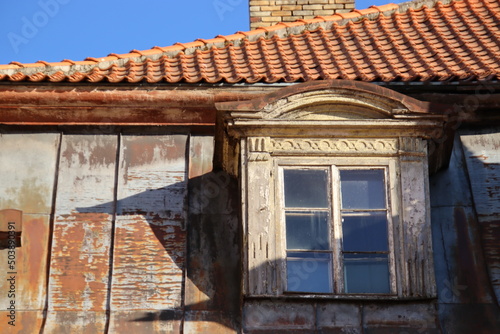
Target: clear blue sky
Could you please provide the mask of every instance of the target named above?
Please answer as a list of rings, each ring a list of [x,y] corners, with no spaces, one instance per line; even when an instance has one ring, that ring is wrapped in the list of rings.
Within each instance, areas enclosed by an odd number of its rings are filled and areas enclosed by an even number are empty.
[[[119,0],[0,0],[0,64],[6,64],[12,61],[17,61],[27,63],[41,60],[53,62],[65,59],[82,60],[88,57],[101,57],[113,53],[126,53],[133,49],[142,50],[157,46],[168,46],[177,42],[186,43],[199,38],[208,39],[220,34],[227,35],[239,31],[249,30],[248,9],[248,0],[147,0],[141,1]],[[400,0],[357,0],[356,7],[362,9],[374,5],[404,2]]]

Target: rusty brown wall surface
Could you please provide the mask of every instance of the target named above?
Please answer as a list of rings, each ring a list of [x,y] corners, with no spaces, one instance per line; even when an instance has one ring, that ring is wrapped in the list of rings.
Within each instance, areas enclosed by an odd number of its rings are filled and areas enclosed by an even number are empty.
[[[188,136],[184,134],[155,136],[123,135],[121,139],[117,180],[117,214],[116,219],[114,257],[110,306],[112,311],[110,332],[121,332],[132,324],[138,333],[165,330],[175,332],[181,327],[182,303],[184,280],[185,244],[186,235],[184,227],[186,215],[185,203],[187,192],[187,162],[186,151]],[[159,320],[161,315],[165,315],[170,312],[170,318]]]
[[[52,206],[52,198],[59,138],[59,134],[13,134],[0,136],[0,209],[17,209],[23,212],[22,246],[15,249],[14,275],[8,274],[8,249],[0,250],[0,309],[1,329],[11,329],[7,322],[9,313],[10,302],[15,301],[16,313],[15,330],[24,333],[38,332],[42,323],[45,303],[48,242],[50,230],[49,224]],[[10,285],[7,279],[15,275],[14,298],[9,298]]]
[[[55,207],[53,234],[50,262],[47,321],[44,329],[49,332],[59,332],[65,329],[75,331],[80,329],[104,331],[107,319],[106,313],[109,285],[112,223],[113,219],[113,206],[117,141],[115,135],[66,135],[62,138]],[[95,209],[83,211],[78,208],[95,207]]]
[[[0,138],[0,209],[17,209],[23,212],[22,245],[16,249],[16,328],[11,328],[2,320],[0,330],[15,333],[63,333],[74,332],[97,333],[236,333],[321,332],[384,333],[398,331],[413,333],[491,333],[499,330],[498,291],[499,235],[498,134],[493,131],[477,133],[463,132],[457,136],[449,168],[431,177],[432,224],[438,300],[376,303],[365,301],[242,300],[241,283],[241,235],[238,213],[238,181],[219,170],[212,170],[214,137],[186,133],[136,134],[3,134]],[[10,300],[4,292],[0,297],[0,320],[7,319]],[[7,271],[0,268],[0,291],[9,290]],[[0,250],[1,266],[8,261],[6,250]]]
[[[115,134],[1,134],[0,143],[0,209],[17,209],[23,212],[22,246],[16,249],[16,294],[14,299],[3,293],[0,297],[1,332],[24,333],[44,332],[51,333],[83,332],[88,333],[120,333],[124,332],[145,333],[178,333],[184,330],[184,308],[188,177],[194,178],[211,171],[213,150],[213,138],[180,133],[159,133],[143,135]],[[219,324],[217,316],[212,322],[195,313],[188,328],[206,327],[227,328]],[[8,308],[11,298],[16,303],[16,326],[7,327]],[[2,267],[0,287],[2,292],[8,290],[7,271]],[[7,263],[7,252],[0,250],[1,264]],[[201,291],[208,291],[203,287],[194,286]]]

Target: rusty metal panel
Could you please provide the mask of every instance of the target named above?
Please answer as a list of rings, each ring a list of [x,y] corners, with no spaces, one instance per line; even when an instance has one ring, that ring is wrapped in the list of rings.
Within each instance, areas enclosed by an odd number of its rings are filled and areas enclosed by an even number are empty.
[[[302,302],[304,303],[289,301],[274,301],[260,301],[246,302],[243,311],[244,318],[243,325],[245,333],[260,330],[293,330],[305,330],[313,333],[316,328],[315,302]]]
[[[421,303],[415,302],[409,302],[407,303],[402,303],[386,304],[374,303],[363,306],[363,323],[365,331],[362,333],[439,333],[439,328],[437,324],[437,316],[434,303],[430,302],[425,302]]]
[[[43,320],[43,314],[41,310],[29,311],[31,310],[24,310],[16,311],[15,320],[15,326],[8,325],[8,321],[11,321],[9,317],[11,312],[2,310],[0,312],[0,332],[4,334],[5,333],[39,333]]]
[[[28,310],[39,310],[43,309],[45,301],[45,294],[47,251],[47,246],[49,238],[49,217],[45,215],[31,214],[23,214],[23,241],[22,246],[18,249],[18,264],[17,269],[19,273],[19,291],[23,291],[18,296],[19,305]]]
[[[472,190],[475,207],[481,227],[483,248],[491,282],[498,302],[500,305],[500,130],[496,128],[477,131],[468,131],[461,134],[461,139],[466,160],[467,168]]]
[[[62,143],[56,203],[56,216],[57,220],[77,221],[74,215],[80,213],[88,216],[91,221],[95,213],[101,213],[110,219],[114,210],[114,191],[115,167],[117,144],[117,136],[107,135],[64,135]],[[99,217],[98,221],[102,221]]]
[[[118,333],[148,334],[155,333],[182,333],[181,326],[182,311],[177,312],[169,310],[164,311],[150,310],[152,311],[142,310],[137,310],[125,311],[121,311],[111,312],[111,320],[109,333]]]
[[[190,140],[189,161],[189,179],[197,177],[203,175],[212,171],[213,167],[214,145],[214,136],[191,136]]]
[[[204,311],[190,311],[186,313],[184,322],[183,333],[189,333],[196,334],[200,333],[229,334],[238,333],[235,329],[235,318],[228,317],[228,314],[224,312]]]
[[[21,210],[26,213],[50,214],[52,205],[52,194],[55,172],[55,168],[59,138],[59,134],[4,134],[0,136],[0,209],[12,208]]]
[[[104,329],[106,325],[106,316],[105,312],[99,311],[82,311],[81,309],[75,308],[75,310],[55,311],[48,310],[47,319],[43,333],[59,334],[76,333],[86,333],[90,334],[101,333],[105,333]]]
[[[279,333],[283,332],[302,333],[351,333],[355,334],[368,333],[438,333],[436,305],[431,301],[415,301],[381,302],[356,300],[346,301],[338,300],[334,301],[313,299],[314,300],[271,299],[267,300],[247,300],[244,305],[243,316],[244,333]]]
[[[113,203],[114,195],[116,153],[117,147],[117,137],[109,135],[65,135],[62,142],[57,190],[55,216],[49,284],[49,309],[45,331],[50,332],[103,332],[106,322],[106,308],[108,299],[110,260],[110,237],[114,207]]]
[[[186,205],[187,187],[186,135],[135,136],[128,135],[121,138],[120,160],[117,178],[118,195],[111,300],[111,316],[110,331],[120,332],[131,322],[135,326],[144,321],[142,328],[162,328],[166,326],[174,332],[179,328],[178,319],[161,319],[161,312],[174,311],[181,309],[184,277],[184,270],[186,233],[184,229]],[[132,310],[150,311],[151,316],[146,317],[140,316]],[[158,321],[163,324],[150,324]]]
[[[317,326],[329,333],[335,330],[355,334],[362,333],[361,324],[361,320],[362,314],[360,305],[355,304],[335,303],[326,303],[317,306]]]
[[[7,321],[10,311],[6,311],[8,305],[13,299],[16,308],[15,327],[15,332],[38,332],[42,323],[44,306],[45,302],[49,222],[52,205],[52,198],[59,138],[59,134],[2,134],[0,138],[0,210],[7,209],[17,209],[23,212],[22,223],[21,246],[15,249],[14,269],[15,283],[15,298],[9,298],[8,293],[1,293],[0,298],[0,317],[2,321],[2,328],[8,327]],[[11,290],[7,280],[11,275],[7,269],[8,259],[8,249],[0,250],[0,262],[4,267],[0,268],[0,291],[5,292]]]
[[[115,245],[111,306],[113,310],[152,310],[175,309],[181,307],[185,245],[185,233],[182,229],[179,222],[157,219],[147,219],[137,216],[130,219],[118,219],[116,224]]]
[[[117,215],[122,216],[140,215],[149,217],[179,220],[185,220],[185,203],[187,191],[186,172],[186,147],[187,135],[176,135],[150,136],[122,136],[120,169],[118,177],[118,190]]]

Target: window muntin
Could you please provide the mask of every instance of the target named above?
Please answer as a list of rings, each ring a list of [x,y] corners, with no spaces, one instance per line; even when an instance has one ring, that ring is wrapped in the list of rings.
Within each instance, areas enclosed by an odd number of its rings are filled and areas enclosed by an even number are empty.
[[[352,167],[331,165],[323,167],[306,167],[288,166],[282,167],[283,178],[286,257],[287,272],[286,277],[286,292],[352,294],[392,294],[393,267],[391,263],[393,257],[389,239],[390,215],[388,195],[387,166],[377,167]]]

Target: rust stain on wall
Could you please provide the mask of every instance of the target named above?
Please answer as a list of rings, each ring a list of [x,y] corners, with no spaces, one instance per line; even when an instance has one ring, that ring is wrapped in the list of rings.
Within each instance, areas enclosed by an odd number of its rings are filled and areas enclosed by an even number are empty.
[[[20,289],[23,293],[19,295],[22,307],[27,310],[39,310],[43,309],[46,291],[45,290],[46,281],[47,259],[49,232],[49,219],[47,216],[27,214],[24,217],[24,226],[23,245],[19,252],[18,262],[19,261],[18,267],[21,273],[19,276],[19,285]]]
[[[117,222],[111,303],[112,310],[135,310],[140,309],[149,310],[175,309],[181,306],[181,294],[182,290],[185,246],[185,234],[181,229],[180,224],[163,220],[147,220],[139,216],[131,219],[121,219]]]
[[[108,285],[108,277],[110,264],[109,259],[109,242],[110,226],[109,221],[97,222],[82,221],[76,222],[57,221],[55,225],[53,251],[51,263],[50,300],[49,306],[50,310],[79,310],[83,311],[96,310],[105,310]]]

